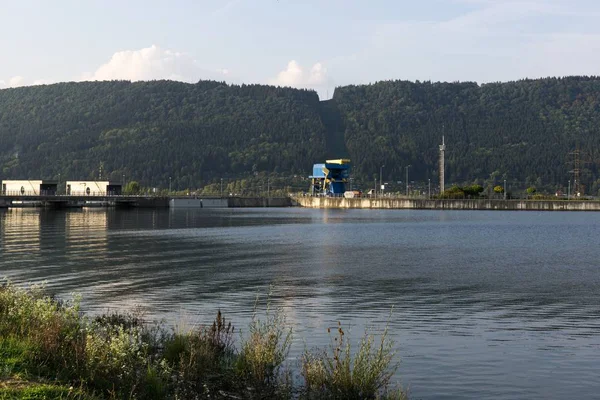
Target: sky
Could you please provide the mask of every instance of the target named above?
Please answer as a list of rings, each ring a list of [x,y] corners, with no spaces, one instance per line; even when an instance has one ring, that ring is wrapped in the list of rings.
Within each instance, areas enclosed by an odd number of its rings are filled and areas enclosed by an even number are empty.
[[[322,99],[331,97],[336,86],[370,83],[390,79],[430,81],[473,81],[481,83],[553,76],[582,75],[600,75],[600,1],[595,0],[163,0],[0,0],[0,88],[71,81],[124,79],[133,80],[173,79],[188,82],[209,79],[237,83],[257,83],[315,89]]]

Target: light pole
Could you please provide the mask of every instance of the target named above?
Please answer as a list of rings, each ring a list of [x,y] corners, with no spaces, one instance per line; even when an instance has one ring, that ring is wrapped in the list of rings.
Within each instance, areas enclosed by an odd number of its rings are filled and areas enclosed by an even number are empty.
[[[220,190],[221,194],[220,196],[222,199],[223,195],[223,178],[221,178],[220,181]]]
[[[431,199],[431,181],[429,177],[428,180],[428,199]]]
[[[377,180],[378,179],[374,178],[374,197],[377,197]]]
[[[61,179],[61,175],[59,172],[58,177],[57,193],[58,194],[60,194]]]
[[[506,200],[507,196],[506,189],[506,178],[504,181],[504,193],[503,191],[504,196],[504,200]]]
[[[270,178],[268,178],[267,181],[267,198],[270,198]]]
[[[408,165],[407,167],[406,165],[406,194],[408,197],[409,193],[409,169],[411,166],[412,165]]]
[[[380,168],[380,187],[381,195],[383,195],[383,191],[382,176],[382,171],[385,166],[386,165],[382,165]]]
[[[568,195],[567,199],[570,200],[570,191],[571,183],[569,178],[568,185]]]
[[[171,187],[172,189],[171,183],[172,179],[173,178],[169,177],[169,194],[171,194]]]

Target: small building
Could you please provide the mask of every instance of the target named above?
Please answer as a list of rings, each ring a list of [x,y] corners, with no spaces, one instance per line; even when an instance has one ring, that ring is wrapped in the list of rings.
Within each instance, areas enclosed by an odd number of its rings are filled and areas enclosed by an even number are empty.
[[[350,159],[337,159],[333,160],[328,160],[323,164],[313,164],[313,174],[309,177],[311,180],[311,195],[320,195],[343,196],[346,190],[346,185],[349,179],[350,163]]]
[[[122,184],[108,181],[67,181],[66,183],[65,192],[67,196],[117,196],[122,194]]]
[[[2,195],[11,196],[52,196],[57,194],[58,182],[49,180],[2,180]]]

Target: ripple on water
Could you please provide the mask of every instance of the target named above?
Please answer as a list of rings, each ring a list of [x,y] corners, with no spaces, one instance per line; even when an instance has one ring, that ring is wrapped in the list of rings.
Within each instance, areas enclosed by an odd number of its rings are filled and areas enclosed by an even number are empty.
[[[32,210],[0,210],[0,274],[18,283],[47,281],[48,289],[64,297],[75,291],[83,293],[85,309],[93,313],[140,306],[150,318],[163,319],[168,323],[191,327],[210,322],[219,308],[239,328],[245,328],[252,315],[256,297],[260,297],[259,310],[264,310],[269,291],[272,305],[283,308],[297,335],[289,357],[297,358],[306,346],[326,346],[331,341],[326,329],[339,323],[355,338],[368,328],[380,334],[387,325],[402,358],[397,378],[410,387],[413,398],[432,399],[594,398],[600,391],[600,381],[595,373],[600,346],[600,296],[599,247],[592,241],[600,235],[600,213],[551,213],[463,212],[273,209],[177,210],[169,212],[146,210],[79,210],[63,212]]]

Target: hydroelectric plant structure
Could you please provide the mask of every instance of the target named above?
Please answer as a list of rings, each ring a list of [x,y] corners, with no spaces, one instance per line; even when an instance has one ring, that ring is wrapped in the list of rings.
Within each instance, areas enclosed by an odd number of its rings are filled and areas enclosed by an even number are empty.
[[[311,180],[311,186],[310,190],[312,196],[319,196],[317,195],[339,197],[344,196],[346,189],[346,185],[349,179],[350,165],[351,163],[349,159],[332,159],[320,164],[313,164],[313,174],[309,177]]]

